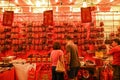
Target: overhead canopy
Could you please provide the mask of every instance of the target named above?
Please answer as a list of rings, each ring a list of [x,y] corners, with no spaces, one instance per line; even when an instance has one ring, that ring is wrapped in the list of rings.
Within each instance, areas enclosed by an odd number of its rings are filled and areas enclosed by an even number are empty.
[[[120,11],[120,0],[0,0],[0,12],[2,12],[6,10],[13,10],[17,12],[34,12],[35,9],[36,11],[36,7],[38,11],[42,11],[40,10],[39,9],[39,8],[43,10],[45,10],[49,8],[49,9],[53,9],[55,11],[59,11],[63,9],[63,10],[68,12],[71,11],[79,11],[79,8],[83,6],[83,2],[86,2],[87,4],[87,6],[92,6],[96,7],[96,10],[99,11]]]

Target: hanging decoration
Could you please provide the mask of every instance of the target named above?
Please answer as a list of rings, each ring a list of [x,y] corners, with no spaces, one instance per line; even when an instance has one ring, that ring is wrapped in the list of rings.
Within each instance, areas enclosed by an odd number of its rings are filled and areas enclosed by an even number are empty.
[[[92,22],[91,9],[90,7],[84,7],[86,8],[81,8],[81,19],[82,23]]]
[[[98,9],[94,6],[89,7],[91,8],[91,11],[96,11]]]
[[[53,25],[53,10],[48,10],[43,12],[45,13],[42,15],[44,15],[44,19],[43,24],[48,26],[49,25]]]
[[[2,24],[5,26],[12,26],[13,21],[14,17],[14,12],[12,11],[5,11],[3,14],[3,19]]]
[[[107,5],[105,6],[99,6],[99,10],[102,12],[109,12],[111,8],[112,7]]]
[[[100,27],[104,26],[104,22],[101,21],[100,23]]]

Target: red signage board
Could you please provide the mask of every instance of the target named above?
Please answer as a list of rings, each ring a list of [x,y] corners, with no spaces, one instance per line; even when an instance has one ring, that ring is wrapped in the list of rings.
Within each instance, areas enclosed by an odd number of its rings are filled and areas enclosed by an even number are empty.
[[[81,8],[81,19],[82,23],[92,22],[91,9],[90,7],[85,7],[87,8]]]
[[[2,21],[4,26],[12,26],[14,16],[14,12],[12,11],[5,11],[3,14],[3,21]]]
[[[43,24],[48,26],[49,25],[53,25],[53,10],[47,10],[49,11],[44,11],[44,15],[43,13],[44,17],[44,19]]]

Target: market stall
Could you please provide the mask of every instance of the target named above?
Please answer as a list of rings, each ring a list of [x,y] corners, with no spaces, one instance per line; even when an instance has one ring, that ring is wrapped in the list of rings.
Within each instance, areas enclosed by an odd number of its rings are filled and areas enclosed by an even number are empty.
[[[108,52],[107,44],[110,44],[111,40],[115,38],[119,38],[120,36],[120,29],[119,25],[120,15],[119,11],[120,11],[117,7],[119,7],[119,0],[105,0],[100,0],[102,1],[94,0],[58,0],[8,0],[4,1],[0,1],[1,6],[0,7],[0,62],[0,79],[7,80],[50,80],[52,79],[51,74],[52,76],[51,69],[50,55],[53,45],[54,41],[59,41],[61,44],[61,49],[63,50],[64,54],[64,55],[66,55],[66,52],[65,47],[66,43],[65,42],[65,38],[67,35],[71,36],[75,44],[77,44],[79,52],[79,57],[81,65],[80,68],[78,75],[78,80],[80,79],[91,80],[112,80],[113,76],[113,69],[111,65],[112,59],[107,57],[106,53]],[[5,60],[2,58],[7,58],[10,56],[15,56],[15,58],[11,60]],[[65,79],[67,80],[67,76],[65,74]],[[7,75],[8,77],[3,77]],[[65,56],[65,61],[66,60],[66,56]],[[10,66],[8,65],[12,65],[12,67]]]
[[[16,80],[16,73],[14,68],[9,69],[7,68],[2,69],[1,67],[0,72],[0,79],[3,80]],[[6,78],[6,76],[7,76],[7,77]]]

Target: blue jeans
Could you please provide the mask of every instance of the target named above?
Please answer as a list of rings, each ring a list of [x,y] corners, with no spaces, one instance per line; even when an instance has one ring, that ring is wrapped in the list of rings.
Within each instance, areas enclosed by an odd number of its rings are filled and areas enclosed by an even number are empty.
[[[56,67],[54,66],[52,66],[52,80],[64,80],[64,72],[57,72],[55,71]]]

